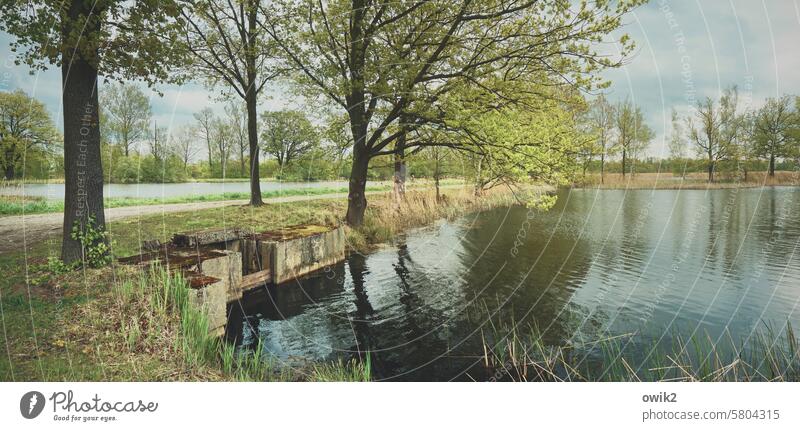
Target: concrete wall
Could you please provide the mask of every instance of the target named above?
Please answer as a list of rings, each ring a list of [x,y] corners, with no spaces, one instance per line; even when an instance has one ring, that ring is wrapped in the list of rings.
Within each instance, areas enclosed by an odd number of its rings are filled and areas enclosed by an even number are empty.
[[[344,260],[345,256],[345,234],[342,226],[329,231],[293,239],[272,242],[271,260],[273,283],[280,284]]]
[[[223,336],[227,322],[227,310],[228,294],[224,281],[217,279],[211,283],[191,288],[190,295],[190,300],[192,305],[205,312],[208,318],[209,333],[215,336]]]
[[[220,279],[224,286],[229,301],[237,300],[240,296],[239,287],[241,283],[242,275],[242,254],[238,252],[228,251],[219,251],[223,256],[208,259],[201,261],[198,266],[198,271],[202,274]]]
[[[240,239],[234,237],[242,235],[242,230],[233,229],[222,232],[204,231],[190,235],[179,236],[179,243],[191,245],[147,254],[119,260],[121,263],[147,265],[160,260],[166,260],[170,267],[185,271],[190,280],[192,303],[206,312],[208,316],[210,333],[223,336],[227,319],[227,303],[239,300],[242,296],[243,290],[271,283],[275,285],[283,283],[345,260],[345,234],[343,226],[333,229],[323,226],[303,225],[255,235],[250,234]],[[248,275],[246,283],[242,283],[244,273]]]

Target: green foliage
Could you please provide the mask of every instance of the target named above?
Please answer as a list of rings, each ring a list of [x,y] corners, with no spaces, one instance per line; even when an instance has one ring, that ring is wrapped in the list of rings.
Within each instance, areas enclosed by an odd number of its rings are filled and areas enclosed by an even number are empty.
[[[312,151],[320,149],[320,140],[319,133],[303,112],[292,110],[284,110],[282,111],[266,111],[261,114],[262,146],[264,153],[273,156],[283,169],[293,161],[308,156]]]
[[[77,221],[73,226],[70,235],[72,239],[77,241],[81,244],[82,250],[83,262],[87,265],[95,268],[104,266],[108,264],[112,261],[109,244],[108,233],[102,226],[98,226],[94,218],[90,216],[83,226]]]
[[[776,159],[799,156],[797,142],[793,139],[793,135],[800,127],[800,113],[793,109],[791,97],[787,96],[779,98],[769,98],[764,106],[755,113],[752,126],[751,148],[750,149],[753,156],[770,161],[773,169]]]
[[[102,108],[100,118],[101,134],[106,142],[113,143],[121,147],[125,156],[129,155],[134,145],[143,141],[147,138],[151,116],[151,108],[149,99],[139,87],[133,84],[113,84],[102,87],[100,101]]]
[[[13,92],[6,92],[0,91],[0,170],[0,175],[9,180],[18,177],[27,160],[35,160],[45,162],[39,169],[44,174],[50,174],[49,161],[56,158],[59,145],[60,137],[55,125],[43,103],[29,96],[20,89]]]
[[[15,60],[16,64],[24,63],[33,69],[44,70],[51,64],[60,66],[64,57],[77,53],[97,69],[103,77],[110,80],[141,78],[151,84],[171,78],[171,65],[183,63],[183,53],[177,44],[170,42],[179,37],[177,21],[181,6],[175,1],[142,1],[100,0],[85,4],[76,0],[66,3],[60,0],[43,0],[32,4],[26,0],[6,0],[0,3],[0,29],[15,36],[11,44],[11,50],[20,54]]]
[[[627,158],[634,158],[642,152],[653,138],[654,133],[650,127],[645,123],[643,114],[640,108],[636,106],[628,99],[616,105],[614,121],[616,127],[617,139],[615,151],[623,153],[623,163],[627,161]],[[623,172],[630,169],[626,166],[622,166]]]

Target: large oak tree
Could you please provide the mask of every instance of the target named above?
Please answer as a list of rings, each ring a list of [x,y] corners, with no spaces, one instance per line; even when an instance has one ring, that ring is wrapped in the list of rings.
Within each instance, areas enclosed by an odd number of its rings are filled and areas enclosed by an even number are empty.
[[[0,29],[16,36],[11,48],[22,52],[16,61],[27,65],[33,69],[43,69],[53,66],[60,67],[62,74],[64,133],[65,203],[63,230],[62,259],[69,263],[83,258],[85,250],[79,241],[70,234],[74,227],[83,232],[92,219],[97,228],[104,229],[103,190],[99,119],[98,80],[101,76],[107,79],[144,79],[150,84],[169,77],[168,66],[177,62],[178,53],[167,40],[174,37],[174,18],[179,16],[179,9],[175,2],[159,0],[126,1],[114,0],[43,0],[36,2],[21,0],[1,0],[0,5]]]

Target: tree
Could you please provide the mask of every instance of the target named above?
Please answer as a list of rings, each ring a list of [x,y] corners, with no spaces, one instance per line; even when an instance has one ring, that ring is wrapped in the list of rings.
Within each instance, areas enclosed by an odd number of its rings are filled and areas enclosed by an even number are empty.
[[[631,101],[626,99],[625,101],[618,103],[615,113],[615,119],[616,131],[618,142],[618,147],[621,154],[622,176],[625,177],[627,171],[626,164],[629,158],[634,156],[643,149],[645,148],[653,136],[652,130],[646,125],[640,108],[634,105]]]
[[[209,174],[213,171],[212,155],[213,153],[212,148],[213,142],[212,133],[213,135],[214,122],[215,116],[212,109],[207,107],[194,114],[194,117],[197,122],[197,131],[205,142],[208,156]]]
[[[349,126],[349,119],[345,116],[339,116],[331,115],[327,122],[327,124],[322,133],[322,137],[326,147],[333,156],[336,164],[336,173],[337,177],[341,177],[344,169],[344,164],[347,153],[353,146],[353,141]]]
[[[522,106],[509,106],[493,107],[486,103],[493,97],[491,93],[474,87],[465,87],[457,91],[451,92],[441,100],[440,110],[447,107],[445,117],[441,119],[443,127],[416,127],[406,143],[411,153],[433,149],[446,149],[466,156],[475,179],[475,195],[479,196],[486,190],[502,185],[513,190],[517,184],[532,180],[557,185],[564,185],[573,180],[578,166],[576,157],[587,136],[578,124],[574,109],[578,106],[584,106],[581,97],[576,93],[547,97],[532,97]],[[542,85],[541,92],[554,90],[548,86]]]
[[[353,141],[353,146],[346,221],[353,226],[361,225],[367,204],[365,192],[370,159],[405,150],[404,145],[394,145],[400,137],[436,116],[417,116],[454,87],[480,84],[482,79],[492,76],[508,82],[553,77],[578,88],[589,88],[599,83],[595,71],[620,64],[606,55],[597,54],[592,47],[621,25],[621,16],[640,1],[575,5],[564,1],[506,0],[432,2],[406,1],[335,0],[324,2],[296,0],[265,6],[264,20],[259,23],[277,43],[286,62],[296,71],[295,82],[305,89],[315,90],[347,113]],[[511,103],[518,96],[494,89],[496,103]],[[401,115],[412,115],[413,127],[397,127]],[[623,56],[629,52],[630,44],[626,35],[620,39]]]
[[[282,170],[292,161],[299,158],[308,153],[313,149],[319,147],[319,135],[314,127],[305,115],[301,112],[293,110],[286,110],[282,111],[267,111],[262,113],[263,132],[262,137],[264,148],[264,152],[275,157]]]
[[[179,9],[174,2],[168,0],[156,2],[144,1],[135,2],[112,0],[90,2],[79,0],[42,0],[34,3],[26,0],[5,0],[0,3],[0,29],[14,36],[12,51],[21,53],[15,61],[40,70],[52,65],[62,68],[64,143],[65,195],[62,252],[62,258],[67,264],[82,259],[86,250],[79,240],[80,235],[71,235],[74,227],[81,235],[91,223],[102,230],[105,225],[103,206],[103,179],[101,155],[97,82],[100,75],[110,80],[142,78],[150,84],[167,79],[169,66],[180,62],[180,51],[167,41],[175,37],[174,25]],[[105,239],[97,239],[92,245],[98,245]]]
[[[768,175],[774,178],[776,159],[790,156],[791,151],[789,146],[790,138],[790,130],[795,127],[797,113],[792,110],[792,99],[788,95],[778,98],[769,98],[764,106],[756,113],[753,125],[753,145],[754,155],[769,160]]]
[[[188,169],[188,165],[196,156],[199,150],[196,144],[197,130],[190,125],[184,125],[178,129],[177,133],[171,135],[171,144],[173,151],[180,159],[183,164],[184,170]]]
[[[686,156],[687,158],[685,137],[679,116],[675,108],[673,108],[671,112],[671,133],[668,144],[671,159],[673,163],[681,163],[681,177],[685,179],[686,169]]]
[[[220,161],[220,166],[222,178],[227,178],[227,165],[230,155],[231,150],[234,148],[234,140],[235,138],[231,124],[222,118],[214,118],[211,127],[211,134],[214,144],[213,149]]]
[[[0,166],[6,180],[11,180],[17,176],[17,169],[22,167],[25,158],[35,151],[50,152],[60,138],[53,122],[43,103],[29,96],[20,89],[13,92],[0,92]]]
[[[158,161],[162,161],[166,159],[170,152],[169,139],[167,129],[163,127],[158,127],[157,122],[154,120],[149,137],[148,143],[150,150],[150,154]]]
[[[612,136],[615,123],[614,121],[615,117],[614,108],[607,100],[602,93],[590,104],[588,116],[588,121],[592,128],[597,139],[596,145],[600,158],[600,171],[601,183],[604,183],[604,171],[606,158],[612,151]]]
[[[142,90],[137,85],[120,83],[104,87],[100,98],[103,108],[103,114],[100,119],[106,123],[102,125],[109,135],[105,137],[121,146],[125,156],[129,156],[131,146],[147,138],[151,114],[151,108],[149,100]]]
[[[239,162],[240,164],[239,175],[244,178],[246,174],[245,166],[246,160],[245,152],[249,149],[249,142],[247,138],[247,117],[242,111],[242,105],[233,99],[225,107],[225,114],[230,125],[234,140],[236,144],[235,146],[239,153]]]
[[[183,44],[192,54],[194,59],[189,70],[194,74],[196,70],[204,75],[212,86],[222,84],[245,101],[247,116],[247,128],[250,162],[250,205],[259,206],[263,204],[260,186],[258,130],[257,119],[257,100],[266,83],[283,73],[279,70],[266,71],[273,56],[272,43],[259,28],[257,24],[261,11],[259,0],[241,0],[233,1],[211,0],[188,0],[189,7],[183,8],[181,13],[185,21]]]
[[[687,118],[687,127],[690,140],[695,144],[698,152],[706,157],[707,162],[708,182],[713,182],[715,169],[718,162],[726,159],[736,150],[735,145],[743,130],[743,116],[737,112],[738,96],[738,89],[734,86],[724,90],[719,102],[716,102],[709,97],[698,103],[694,120],[691,116]]]

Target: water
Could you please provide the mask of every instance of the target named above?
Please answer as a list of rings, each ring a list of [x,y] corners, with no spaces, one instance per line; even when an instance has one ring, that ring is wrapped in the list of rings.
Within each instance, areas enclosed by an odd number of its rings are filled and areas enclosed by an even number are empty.
[[[187,197],[214,194],[231,193],[249,193],[249,182],[245,181],[235,182],[201,182],[160,184],[152,183],[130,184],[104,184],[104,198],[160,198]],[[23,186],[10,186],[0,187],[0,195],[23,195],[31,197],[41,197],[51,200],[64,200],[64,184],[54,184],[27,184]],[[341,181],[306,182],[289,182],[261,181],[261,188],[264,193],[272,191],[295,189],[336,188],[347,187],[347,182]]]
[[[800,256],[795,253],[800,239],[800,188],[765,188],[734,190],[651,191],[579,190],[561,193],[556,207],[544,215],[519,207],[497,209],[412,231],[391,245],[367,255],[350,255],[347,261],[307,279],[251,294],[232,314],[228,333],[244,348],[253,347],[259,338],[270,354],[290,362],[296,358],[327,359],[370,351],[375,375],[378,379],[439,380],[480,378],[481,334],[492,333],[490,322],[514,321],[524,325],[536,323],[552,344],[636,332],[636,340],[665,340],[676,332],[687,336],[695,332],[718,338],[726,328],[737,341],[752,335],[752,330],[772,321],[779,330],[788,321],[800,328]]]

